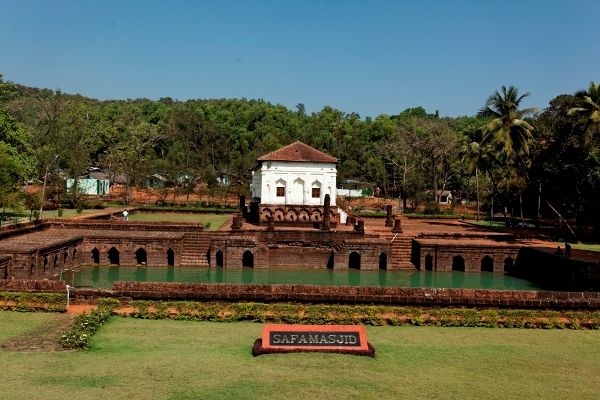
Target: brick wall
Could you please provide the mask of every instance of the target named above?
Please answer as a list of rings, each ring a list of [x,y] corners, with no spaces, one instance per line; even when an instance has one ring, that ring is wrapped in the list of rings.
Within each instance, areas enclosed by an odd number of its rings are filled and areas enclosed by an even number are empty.
[[[370,287],[296,285],[214,284],[114,282],[113,290],[106,289],[74,288],[70,291],[74,302],[91,303],[102,297],[114,297],[126,302],[139,299],[154,300],[227,301],[289,302],[314,303],[379,304],[430,306],[451,306],[503,308],[600,309],[600,292],[525,291],[505,290],[467,289],[394,288]],[[64,282],[32,280],[0,280],[0,291],[39,292],[65,293],[66,289]]]
[[[576,260],[560,255],[553,254],[552,249],[537,247],[525,247],[520,250],[515,264],[513,273],[517,276],[543,283],[556,290],[579,290],[577,291],[587,290],[600,291],[600,266],[598,262],[592,261]]]

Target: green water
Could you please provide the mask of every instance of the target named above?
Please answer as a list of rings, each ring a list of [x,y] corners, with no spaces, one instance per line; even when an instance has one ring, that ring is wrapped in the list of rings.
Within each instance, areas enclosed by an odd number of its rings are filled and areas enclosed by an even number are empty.
[[[480,273],[446,272],[377,270],[371,271],[318,269],[305,267],[257,269],[249,268],[236,269],[193,267],[139,267],[121,266],[107,267],[82,267],[75,275],[75,286],[90,286],[111,289],[114,281],[209,283],[279,284],[295,284],[345,286],[408,287],[499,289],[514,290],[544,290],[544,288],[528,281],[507,275],[484,272]]]

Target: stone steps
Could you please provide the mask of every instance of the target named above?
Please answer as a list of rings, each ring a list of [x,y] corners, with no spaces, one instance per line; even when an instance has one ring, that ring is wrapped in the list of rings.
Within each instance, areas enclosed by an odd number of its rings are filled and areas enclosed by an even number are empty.
[[[392,250],[391,259],[389,263],[389,269],[414,270],[415,266],[411,263],[412,247],[413,236],[407,236],[397,235],[392,244]]]
[[[207,253],[209,249],[212,235],[208,232],[200,234],[186,234],[183,240],[182,247],[182,252],[180,262],[181,266],[208,266]]]

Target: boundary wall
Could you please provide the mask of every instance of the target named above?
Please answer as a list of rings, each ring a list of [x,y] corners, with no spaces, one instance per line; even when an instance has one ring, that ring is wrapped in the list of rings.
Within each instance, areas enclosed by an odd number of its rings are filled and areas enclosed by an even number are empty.
[[[282,302],[319,303],[413,305],[425,307],[454,307],[572,309],[600,309],[600,292],[519,291],[515,290],[404,288],[297,285],[216,284],[158,283],[114,282],[113,289],[73,288],[70,292],[75,304],[94,304],[98,298],[107,297],[117,298],[125,304],[134,300],[231,301]],[[0,280],[0,291],[39,292],[66,293],[65,282],[24,280]]]

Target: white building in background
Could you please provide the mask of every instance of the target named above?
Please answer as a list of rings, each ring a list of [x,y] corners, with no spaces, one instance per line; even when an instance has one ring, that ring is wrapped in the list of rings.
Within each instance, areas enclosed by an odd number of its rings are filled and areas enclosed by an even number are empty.
[[[252,201],[262,204],[275,205],[323,205],[326,193],[330,195],[332,207],[336,204],[336,181],[338,160],[299,141],[297,141],[289,145],[259,158],[257,165],[252,172]]]

